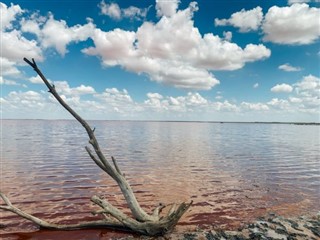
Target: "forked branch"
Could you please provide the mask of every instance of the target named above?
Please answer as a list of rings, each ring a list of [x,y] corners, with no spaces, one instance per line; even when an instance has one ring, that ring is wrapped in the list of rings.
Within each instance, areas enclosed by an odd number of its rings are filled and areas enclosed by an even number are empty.
[[[152,214],[148,214],[142,209],[137,200],[130,185],[121,171],[114,157],[111,157],[113,165],[109,163],[102,152],[94,133],[95,129],[92,129],[89,124],[76,113],[60,96],[57,92],[54,85],[49,82],[39,69],[34,59],[30,60],[24,58],[24,61],[30,65],[37,73],[41,78],[49,90],[49,91],[64,108],[84,127],[88,135],[90,144],[92,145],[94,152],[87,146],[85,148],[88,154],[95,163],[105,172],[116,181],[122,192],[133,216],[133,218],[124,213],[119,209],[110,204],[107,200],[94,196],[90,200],[103,209],[102,210],[94,212],[102,215],[104,220],[76,224],[72,225],[66,225],[52,224],[26,213],[14,206],[4,194],[0,192],[0,197],[6,205],[0,205],[0,209],[10,211],[18,215],[35,223],[44,228],[53,229],[62,229],[67,230],[97,227],[113,228],[137,232],[138,233],[149,235],[161,235],[171,230],[177,223],[181,217],[188,209],[192,203],[182,203],[177,208],[174,203],[166,216],[160,216],[161,210],[167,206],[161,205],[157,206]]]

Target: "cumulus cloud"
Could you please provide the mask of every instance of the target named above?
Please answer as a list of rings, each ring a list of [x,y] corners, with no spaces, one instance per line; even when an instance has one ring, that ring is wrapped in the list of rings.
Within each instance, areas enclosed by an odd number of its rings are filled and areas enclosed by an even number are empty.
[[[292,103],[301,103],[303,100],[301,98],[293,97],[289,97],[289,101]]]
[[[174,96],[163,96],[158,93],[148,93],[144,102],[138,103],[132,99],[127,90],[120,90],[116,88],[108,88],[101,93],[92,93],[93,100],[85,100],[77,93],[73,90],[78,88],[71,88],[64,82],[55,82],[57,90],[62,98],[79,113],[84,116],[101,118],[107,114],[110,116],[132,117],[137,116],[142,113],[139,119],[144,116],[150,116],[155,117],[154,113],[160,113],[156,116],[186,116],[190,113],[194,114],[198,113],[203,114],[207,112],[230,112],[239,111],[239,107],[227,101],[221,102],[212,102],[206,99],[197,92],[190,92],[185,95],[173,97]],[[27,91],[23,92],[12,91],[8,95],[1,98],[0,100],[4,107],[6,113],[14,116],[17,111],[30,114],[22,116],[33,116],[42,117],[47,116],[54,112],[60,116],[61,112],[59,106],[53,97],[44,92]],[[70,90],[64,91],[60,90],[63,86]],[[67,117],[67,115],[62,116]]]
[[[273,108],[283,110],[290,110],[290,104],[288,100],[283,99],[273,98],[271,101],[267,102],[268,105]]]
[[[29,40],[22,36],[22,32],[16,29],[12,29],[12,22],[16,21],[17,16],[24,12],[19,5],[12,4],[9,7],[3,3],[0,3],[1,13],[0,26],[1,24],[1,60],[3,65],[4,63],[7,72],[12,73],[12,72],[16,73],[19,71],[15,68],[14,64],[21,63],[23,57],[27,57],[34,58],[40,61],[43,60],[42,51],[35,40]]]
[[[2,46],[2,57],[7,59],[7,61],[18,62],[22,62],[22,58],[24,57],[33,58],[37,59],[38,61],[42,61],[43,59],[42,51],[38,44],[35,40],[29,40],[24,37],[23,37],[21,32],[17,30],[13,30],[9,32],[2,32],[1,42]]]
[[[242,110],[246,110],[261,111],[268,111],[269,109],[268,105],[267,104],[259,103],[254,103],[242,102],[241,105]]]
[[[260,27],[263,17],[262,7],[257,7],[251,10],[247,10],[243,9],[239,12],[233,13],[229,19],[220,19],[216,18],[215,21],[215,25],[218,26],[223,26],[230,25],[236,27],[240,29],[240,32],[246,32],[253,31],[257,30]]]
[[[17,14],[18,15],[19,15],[23,13],[23,11],[20,7],[19,5],[15,5],[11,3],[11,6],[8,7],[7,5],[1,2],[0,3],[0,10],[1,14],[0,23],[0,30],[12,29],[12,23],[15,19]]]
[[[157,93],[147,93],[148,100],[145,100],[143,108],[147,111],[152,111],[166,113],[197,113],[201,114],[209,112],[238,112],[240,108],[234,104],[233,104],[226,100],[222,102],[220,101],[213,102],[206,99],[197,92],[188,92],[187,95],[183,96],[174,97],[170,96],[163,96]]]
[[[125,18],[136,19],[142,19],[146,18],[147,13],[149,8],[146,8],[142,9],[132,6],[131,6],[127,8],[122,10],[123,14],[123,15]]]
[[[118,21],[121,17],[121,10],[118,4],[114,3],[110,3],[110,4],[105,3],[105,1],[101,1],[99,5],[99,6],[101,10],[101,14],[106,15],[114,19],[118,19]]]
[[[296,3],[303,3],[316,2],[320,2],[319,0],[288,0],[288,4],[290,5]]]
[[[282,99],[274,98],[267,103],[271,108],[281,110],[279,111],[285,110],[289,112],[304,112],[314,114],[319,114],[320,104],[320,78],[312,75],[308,75],[303,77],[302,79],[291,86],[288,87],[284,86],[285,84],[278,85],[280,90],[282,88],[284,89],[288,88],[288,90],[292,89],[291,94],[287,99]]]
[[[144,22],[136,32],[117,29],[105,32],[95,26],[90,18],[87,24],[82,25],[68,26],[65,20],[56,20],[52,14],[44,17],[36,13],[20,21],[21,29],[2,33],[3,52],[2,57],[6,63],[6,73],[18,74],[17,63],[23,64],[22,57],[34,58],[38,61],[44,60],[42,50],[53,47],[62,57],[66,54],[68,45],[74,42],[85,41],[89,38],[93,40],[94,46],[82,50],[84,54],[99,56],[104,66],[121,66],[125,69],[140,74],[146,74],[153,81],[181,88],[192,89],[210,89],[220,83],[210,71],[217,70],[234,70],[242,68],[246,63],[260,60],[270,56],[270,50],[261,44],[257,45],[249,44],[243,48],[231,42],[232,32],[226,32],[223,39],[208,32],[202,36],[194,25],[193,15],[198,9],[196,2],[191,2],[185,10],[178,10],[179,1],[158,1],[156,5],[160,19],[157,23]],[[5,12],[14,12],[6,17],[8,24],[15,20],[13,17],[23,12],[17,4],[10,7],[1,5]],[[122,16],[130,17],[140,15],[139,10],[133,6],[120,11]],[[38,40],[24,38],[23,33],[33,33]],[[101,2],[101,11],[106,13],[104,9],[106,2]]]
[[[140,20],[145,18],[147,14],[149,8],[143,8],[143,9],[133,6],[127,7],[129,8],[121,9],[120,6],[116,3],[107,3],[103,0],[102,0],[98,6],[99,6],[102,15],[106,15],[115,20],[119,20],[123,18],[127,18]]]
[[[39,92],[33,91],[12,91],[7,95],[0,99],[5,114],[14,118],[18,117],[19,118],[47,118],[51,116],[53,118],[68,118],[69,116],[66,112],[62,111],[59,105],[53,96],[43,91]],[[60,90],[61,95],[62,99],[66,101],[73,108],[83,116],[89,118],[95,114],[102,114],[105,106],[98,102],[90,100],[85,100],[81,99],[81,95],[74,94],[74,91],[72,95],[63,95]]]
[[[319,19],[320,13],[320,9],[314,7],[310,7],[306,3],[299,4],[297,3],[287,7],[282,7],[274,6],[270,8],[265,16],[262,27],[265,35],[264,38],[265,41],[269,41],[280,44],[297,44],[295,45],[309,44],[315,42],[319,38],[320,34],[320,23]]]
[[[54,84],[57,91],[58,92],[64,95],[68,95],[67,96],[71,95],[75,96],[87,94],[91,94],[95,93],[95,92],[94,88],[90,86],[86,86],[81,84],[80,86],[73,88],[70,87],[67,81],[54,81],[53,84]],[[35,77],[34,80],[36,82],[39,80],[38,77]]]
[[[293,88],[293,87],[287,84],[283,83],[284,84],[278,84],[271,88],[271,91],[274,92],[278,93],[279,92],[285,92],[287,93],[292,92]]]
[[[0,59],[1,65],[1,75],[9,77],[16,77],[22,74],[18,68],[18,66],[25,64],[22,59],[23,57],[34,58],[38,60],[38,61],[42,61],[43,59],[42,51],[38,44],[35,40],[29,40],[23,36],[21,31],[12,26],[14,24],[18,24],[17,19],[24,12],[19,5],[12,4],[9,6],[3,3],[0,3],[1,16],[0,20],[1,44],[1,55]],[[13,84],[12,80],[1,80],[7,84]]]
[[[289,64],[290,63],[286,63],[281,65],[277,68],[284,71],[291,72],[301,71],[301,68],[299,67],[294,67]]]
[[[95,94],[94,97],[100,101],[106,111],[110,111],[122,114],[124,116],[126,116],[132,114],[136,112],[139,112],[141,107],[135,102],[133,100],[126,89],[120,90],[116,88],[107,88],[103,91],[105,92]]]
[[[164,16],[169,17],[175,14],[178,8],[178,6],[180,2],[180,0],[156,0],[156,7],[157,15],[160,17]]]
[[[228,31],[224,31],[223,34],[224,37],[226,41],[231,41],[232,39],[232,32]]]
[[[11,91],[8,95],[4,100],[5,100],[7,104],[9,104],[11,108],[16,109],[21,109],[22,111],[25,109],[43,108],[45,105],[45,100],[41,94],[37,92],[33,91],[29,91],[23,92]]]
[[[145,107],[144,105],[145,108],[160,112],[171,112],[169,111],[178,112],[190,112],[194,111],[203,107],[208,107],[209,101],[202,97],[199,93],[195,93],[189,92],[186,96],[182,96],[174,97],[170,96],[164,97],[161,95],[157,93],[148,93],[147,95],[148,99],[144,101]]]
[[[114,66],[120,64],[131,56],[134,56],[134,48],[133,44],[135,40],[135,32],[126,31],[121,29],[117,29],[107,32],[105,32],[99,29],[95,29],[95,30],[91,38],[92,38],[96,47],[90,47],[82,50],[85,54],[92,55],[97,55],[101,57],[104,65],[107,66]]]
[[[309,90],[319,91],[320,89],[320,78],[317,77],[312,75],[307,75],[309,76],[304,76],[303,79],[295,84],[294,85],[300,93],[301,90],[302,91]]]
[[[9,60],[9,59],[2,57],[0,57],[1,70],[1,74],[4,76],[18,76],[22,73],[17,69],[16,65],[16,62],[12,61]]]
[[[242,68],[248,62],[254,62],[269,57],[271,53],[263,44],[258,45],[250,44],[242,48],[236,44],[209,33],[202,36],[199,32],[198,28],[194,27],[193,16],[194,12],[198,9],[195,2],[190,3],[189,7],[183,10],[177,10],[177,7],[169,7],[170,11],[163,6],[167,4],[178,4],[178,1],[169,2],[158,1],[158,9],[161,9],[162,17],[157,23],[145,22],[140,26],[136,32],[117,29],[107,32],[96,28],[92,37],[95,46],[81,50],[86,54],[100,56],[104,66],[114,66],[119,65],[128,70],[134,72],[147,74],[151,80],[181,88],[194,89],[209,89],[219,83],[210,71],[213,70],[234,70]],[[227,37],[231,41],[230,33]]]
[[[43,80],[39,77],[39,75],[31,77],[27,80],[29,80],[29,82],[36,84],[43,84]]]
[[[289,0],[288,3],[291,6],[282,7],[274,6],[270,8],[267,13],[263,16],[262,8],[259,6],[251,10],[247,10],[243,9],[239,12],[233,13],[229,19],[215,19],[215,26],[225,26],[230,25],[239,28],[241,32],[246,32],[259,30],[260,26],[264,34],[263,40],[279,44],[301,45],[306,44],[310,44],[319,39],[320,33],[320,23],[319,19],[320,13],[320,8],[312,7],[304,3],[309,2],[319,2],[319,0],[310,1],[304,0]]]
[[[189,92],[185,95],[175,96],[163,95],[156,92],[151,92],[146,95],[146,99],[142,102],[136,102],[130,95],[126,89],[120,90],[116,88],[107,88],[101,93],[96,93],[92,87],[83,85],[71,88],[67,82],[61,81],[54,82],[57,89],[63,99],[80,113],[89,117],[96,116],[100,118],[106,115],[128,119],[136,116],[140,119],[145,117],[154,119],[170,117],[167,119],[185,119],[185,117],[191,117],[196,120],[198,116],[206,116],[211,120],[210,114],[214,113],[219,114],[251,114],[259,113],[263,114],[288,113],[292,113],[301,112],[311,114],[314,116],[318,115],[320,106],[320,79],[312,75],[309,75],[304,77],[299,81],[292,85],[293,89],[287,99],[273,98],[266,102],[242,102],[238,104],[236,102],[227,100],[221,101],[212,101],[207,99],[197,92]],[[6,112],[11,111],[11,113],[19,111],[33,113],[32,116],[42,116],[49,108],[50,113],[55,111],[61,112],[54,98],[46,93],[40,93],[33,91],[20,92],[14,91],[0,99]],[[83,100],[81,96],[88,93],[93,100]],[[0,83],[5,84],[5,80],[0,79]]]
[[[121,90],[123,91],[116,89],[118,88],[106,88],[104,92],[101,94],[95,96],[109,103],[113,103],[120,102],[128,104],[128,103],[132,103],[133,101],[131,97],[126,89]]]
[[[0,76],[0,85],[19,85],[16,81],[3,78],[3,76]]]
[[[77,24],[77,25],[70,27],[67,24],[64,20],[56,20],[52,14],[44,21],[39,21],[40,18],[36,16],[29,20],[23,20],[21,23],[21,27],[22,31],[27,32],[34,33],[37,37],[43,48],[54,47],[60,55],[64,56],[67,52],[67,45],[73,42],[85,41],[92,35],[95,28],[95,26],[92,22],[91,19],[87,19],[88,23],[84,25]]]

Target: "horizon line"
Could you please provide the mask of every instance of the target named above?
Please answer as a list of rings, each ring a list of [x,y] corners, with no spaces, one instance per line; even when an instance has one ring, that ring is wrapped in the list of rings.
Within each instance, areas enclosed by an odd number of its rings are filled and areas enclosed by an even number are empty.
[[[222,121],[216,120],[149,120],[143,119],[139,120],[121,119],[86,119],[86,121],[112,121],[133,122],[177,122],[186,123],[190,122],[205,123],[237,123],[264,124],[286,124],[307,125],[320,125],[320,122],[299,122],[291,121],[293,122],[287,121],[226,121],[220,120]],[[1,118],[0,121],[5,120],[19,120],[24,121],[28,120],[33,121],[31,120],[38,121],[77,121],[76,119],[68,118],[55,119],[43,118],[25,118],[27,119],[19,118]]]

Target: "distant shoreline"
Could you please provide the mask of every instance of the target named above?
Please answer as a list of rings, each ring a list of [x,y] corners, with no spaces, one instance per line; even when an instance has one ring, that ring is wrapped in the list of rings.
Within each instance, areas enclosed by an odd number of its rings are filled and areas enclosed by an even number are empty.
[[[89,119],[86,121],[97,121],[118,122],[158,122],[187,123],[205,123],[226,124],[275,124],[296,125],[320,125],[320,122],[277,122],[279,121],[271,122],[256,121],[250,122],[246,121],[240,122],[242,121],[197,121],[169,120],[117,120],[107,119],[103,120],[99,119]],[[4,120],[25,121],[77,121],[73,119],[13,119],[9,118],[7,119],[0,119],[0,121]]]

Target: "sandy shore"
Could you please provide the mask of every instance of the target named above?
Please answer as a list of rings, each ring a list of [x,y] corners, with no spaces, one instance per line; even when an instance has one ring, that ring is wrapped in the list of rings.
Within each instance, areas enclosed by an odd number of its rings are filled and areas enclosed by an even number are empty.
[[[153,238],[143,236],[139,237],[129,236],[131,237],[120,238],[124,240],[135,239],[142,239],[147,240],[151,239],[168,240],[218,240],[245,240],[249,239],[256,240],[270,240],[274,239],[293,240],[320,240],[320,211],[317,215],[292,218],[285,218],[274,214],[270,214],[266,217],[260,218],[255,222],[244,226],[235,231],[230,231],[215,229],[217,230],[203,230],[199,229],[198,231],[186,233],[172,233],[163,237]]]

